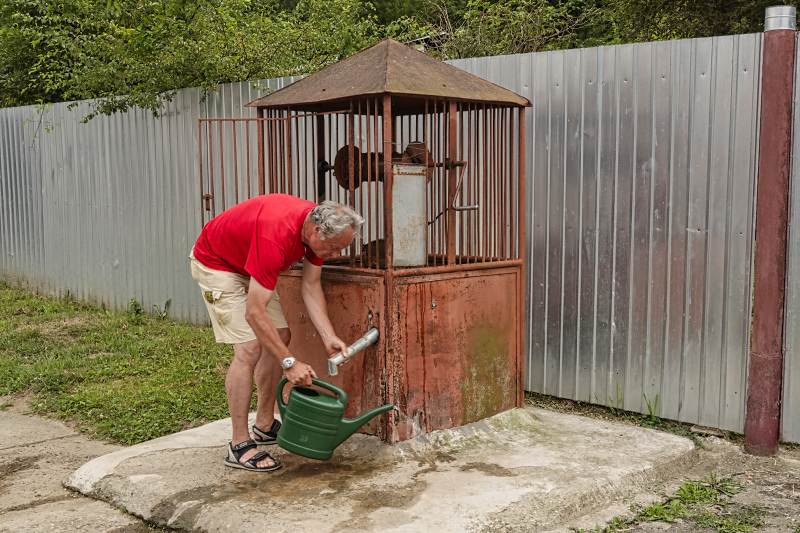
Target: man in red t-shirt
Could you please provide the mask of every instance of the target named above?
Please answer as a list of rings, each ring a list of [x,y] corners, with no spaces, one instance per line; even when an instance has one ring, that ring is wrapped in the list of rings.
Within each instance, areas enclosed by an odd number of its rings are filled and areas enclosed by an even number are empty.
[[[271,194],[245,201],[225,211],[207,223],[196,241],[190,256],[192,276],[200,286],[217,342],[233,345],[234,355],[226,376],[226,389],[232,422],[232,437],[225,462],[227,466],[254,471],[274,471],[282,464],[265,451],[257,452],[257,444],[275,444],[280,424],[274,417],[275,389],[281,373],[293,384],[310,385],[315,373],[312,367],[295,359],[288,348],[291,335],[275,291],[279,274],[303,258],[302,296],[310,318],[329,353],[346,350],[346,344],[338,338],[329,319],[320,280],[322,261],[337,257],[351,242],[364,220],[349,207],[327,201],[319,205],[289,195]],[[254,377],[257,387],[257,409],[252,440],[248,429],[248,415]]]

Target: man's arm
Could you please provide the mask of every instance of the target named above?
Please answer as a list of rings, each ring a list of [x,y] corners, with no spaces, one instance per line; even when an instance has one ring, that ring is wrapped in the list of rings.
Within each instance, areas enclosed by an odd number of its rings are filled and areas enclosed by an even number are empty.
[[[267,314],[267,305],[273,296],[273,292],[251,277],[247,295],[245,317],[248,323],[253,330],[262,346],[280,362],[286,357],[291,355],[289,349],[282,341],[277,330]],[[283,372],[285,376],[292,384],[300,384],[311,385],[311,378],[316,376],[312,367],[297,360],[293,366]]]
[[[329,354],[346,350],[347,344],[337,337],[328,315],[325,297],[321,285],[321,274],[322,268],[306,260],[304,262],[301,289],[301,294],[311,320],[318,332]]]

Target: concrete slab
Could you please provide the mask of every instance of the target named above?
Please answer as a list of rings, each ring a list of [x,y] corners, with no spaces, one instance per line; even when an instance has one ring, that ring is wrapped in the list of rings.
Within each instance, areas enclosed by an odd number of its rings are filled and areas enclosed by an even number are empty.
[[[387,446],[374,438],[357,435],[345,442],[328,463],[309,460],[276,450],[286,467],[274,474],[257,474],[225,468],[222,462],[229,421],[222,421],[121,450],[87,463],[71,476],[68,485],[86,494],[109,501],[148,521],[188,531],[338,531],[346,528],[350,531],[533,531],[555,527],[570,517],[587,513],[690,465],[697,455],[691,441],[673,435],[637,427],[532,408],[517,409],[462,428],[437,432],[396,446]]]
[[[0,522],[0,533],[38,532],[59,533],[92,532],[99,533],[143,533],[148,531],[148,527],[136,519],[123,513],[110,508],[107,503],[96,501],[72,498],[54,502],[38,505],[35,512],[25,509],[4,513]]]
[[[0,533],[25,531],[61,533],[80,531],[127,533],[148,531],[148,526],[138,519],[102,502],[84,497],[64,488],[61,483],[80,465],[93,458],[119,450],[119,446],[91,440],[58,421],[45,419],[28,413],[25,399],[2,397],[0,402],[13,404],[11,408],[0,412]]]
[[[23,443],[44,442],[74,435],[75,431],[58,421],[29,416],[24,413],[22,407],[2,412],[2,428],[6,428],[10,431],[0,432],[0,450],[16,447]]]

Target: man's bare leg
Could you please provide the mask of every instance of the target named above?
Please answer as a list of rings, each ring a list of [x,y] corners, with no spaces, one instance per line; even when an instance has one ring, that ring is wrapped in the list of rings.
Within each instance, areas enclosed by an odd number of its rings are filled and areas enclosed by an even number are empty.
[[[234,345],[234,356],[227,373],[225,382],[229,408],[232,421],[232,437],[231,441],[234,445],[250,439],[248,424],[248,414],[252,395],[253,375],[261,354],[261,347],[258,340],[251,341]],[[257,452],[255,448],[244,453],[239,461],[244,463]],[[275,464],[271,459],[265,458],[256,464],[260,467],[266,467]]]
[[[277,384],[282,374],[282,370],[275,357],[262,348],[259,360],[255,368],[255,378],[257,390],[257,408],[255,425],[264,431],[268,431],[273,423]],[[291,332],[289,328],[279,328],[278,332],[283,343],[288,347],[291,337]]]

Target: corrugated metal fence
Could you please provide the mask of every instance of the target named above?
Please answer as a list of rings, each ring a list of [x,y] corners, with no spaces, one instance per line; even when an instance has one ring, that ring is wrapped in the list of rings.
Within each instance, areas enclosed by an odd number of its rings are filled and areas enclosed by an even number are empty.
[[[643,412],[650,410],[663,417],[742,431],[749,318],[761,34],[453,61],[456,65],[529,97],[535,104],[529,120],[528,379],[528,390]],[[1,273],[49,293],[64,293],[122,308],[134,297],[148,308],[172,299],[172,317],[203,322],[205,312],[187,273],[185,257],[200,227],[196,129],[197,118],[251,116],[242,105],[262,93],[249,83],[227,85],[203,102],[197,90],[182,90],[160,120],[141,110],[80,123],[86,104],[72,110],[59,103],[40,114],[35,107],[0,110]],[[785,438],[800,440],[796,422],[785,422]],[[278,88],[290,80],[274,80],[260,85]]]
[[[204,101],[199,90],[181,90],[159,119],[143,109],[96,118],[84,124],[80,120],[90,109],[85,102],[70,110],[66,104],[49,105],[44,112],[35,107],[0,109],[0,206],[1,212],[0,273],[54,295],[69,295],[123,309],[133,297],[150,310],[171,300],[171,317],[201,322],[208,318],[187,270],[186,258],[201,226],[200,189],[197,167],[197,119],[201,117],[246,116],[252,111],[242,106],[263,93],[249,82],[223,86]],[[258,82],[259,87],[278,88],[293,78]]]
[[[654,411],[664,417],[738,431],[743,429],[747,348],[749,344],[750,288],[759,98],[761,34],[693,40],[673,41],[461,61],[455,64],[527,95],[534,104],[531,125],[529,280],[530,300],[528,388],[533,391],[642,412]]]

